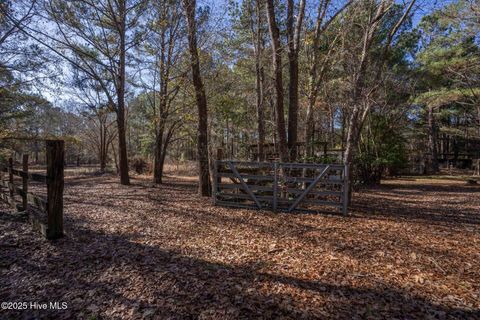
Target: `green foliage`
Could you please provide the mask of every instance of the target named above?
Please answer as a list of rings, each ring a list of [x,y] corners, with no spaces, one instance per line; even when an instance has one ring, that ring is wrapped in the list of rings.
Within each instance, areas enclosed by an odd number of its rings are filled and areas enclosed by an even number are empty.
[[[305,156],[300,159],[301,162],[313,163],[326,164],[332,164],[339,163],[339,159],[336,157],[328,155],[314,155],[312,156]]]
[[[392,174],[405,167],[407,162],[406,140],[399,129],[393,124],[391,119],[383,115],[373,113],[365,127],[359,147],[359,151],[355,160],[355,166],[354,170],[357,183],[368,184],[378,184],[386,171]]]

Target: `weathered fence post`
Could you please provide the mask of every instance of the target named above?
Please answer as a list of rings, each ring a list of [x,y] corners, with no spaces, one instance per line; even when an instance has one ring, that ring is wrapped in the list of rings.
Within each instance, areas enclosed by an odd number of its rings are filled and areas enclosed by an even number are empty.
[[[47,239],[55,239],[63,236],[63,202],[64,180],[64,140],[46,140],[46,147],[47,169],[47,219],[48,223],[47,230]]]
[[[13,159],[11,156],[8,161],[9,161],[8,165],[9,181],[8,187],[9,191],[10,198],[9,203],[14,209],[15,207],[15,200],[14,196],[15,190],[14,191],[13,168]]]
[[[27,211],[28,205],[28,161],[29,157],[28,154],[23,154],[22,163],[23,174],[22,175],[22,187],[23,191],[22,198],[22,209],[23,211]]]

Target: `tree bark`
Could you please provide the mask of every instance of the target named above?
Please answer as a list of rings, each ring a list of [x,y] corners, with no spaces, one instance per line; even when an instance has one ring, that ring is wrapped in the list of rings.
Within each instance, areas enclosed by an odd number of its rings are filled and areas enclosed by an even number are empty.
[[[344,156],[344,163],[350,165],[354,157],[355,150],[363,123],[363,119],[368,112],[369,112],[370,104],[362,105],[361,100],[363,93],[371,45],[376,31],[381,19],[391,7],[387,4],[388,0],[382,0],[377,9],[375,15],[371,18],[363,36],[362,50],[358,67],[354,77],[351,105],[353,105],[353,109],[350,115],[347,135],[346,148]],[[351,174],[354,170],[350,170]]]
[[[276,126],[278,137],[278,141],[280,158],[282,162],[288,162],[288,151],[286,130],[285,126],[284,103],[283,81],[282,72],[282,49],[280,41],[280,32],[276,22],[274,5],[273,0],[266,0],[266,6],[268,18],[270,35],[271,37],[273,51],[272,62],[274,73],[274,79],[276,95],[275,107],[276,113]]]
[[[262,61],[263,45],[262,23],[263,24],[260,0],[256,0],[256,17],[257,19],[256,24],[255,41],[256,45],[255,56],[256,81],[257,105],[257,116],[258,138],[258,161],[265,161],[264,143],[265,145],[265,130],[264,95],[264,88],[265,84],[264,77],[264,70]]]
[[[314,116],[314,109],[318,93],[319,82],[317,78],[317,73],[319,61],[319,54],[318,50],[320,38],[322,31],[322,23],[325,16],[329,0],[323,0],[318,7],[317,16],[312,46],[313,48],[313,60],[309,72],[309,88],[308,103],[306,117],[305,130],[306,156],[311,158],[314,154],[314,133],[315,129]]]
[[[290,155],[290,161],[295,161],[297,154],[297,147],[296,149],[298,132],[298,64],[299,42],[305,7],[305,0],[301,0],[299,6],[299,10],[296,23],[294,27],[294,0],[288,0],[287,11],[287,26],[288,48],[289,70],[289,96],[288,119],[288,148]]]
[[[154,165],[153,182],[157,184],[161,184],[162,182],[163,168],[163,160],[162,162],[163,154],[163,142],[164,130],[163,126],[162,126],[157,133],[156,137],[154,155]]]
[[[437,173],[439,170],[438,156],[437,141],[437,128],[436,121],[434,113],[434,110],[432,106],[428,106],[428,121],[429,143],[430,154],[429,159],[429,171],[432,173]]]
[[[119,70],[117,80],[117,106],[116,110],[117,116],[118,136],[119,146],[119,159],[120,181],[122,185],[128,185],[130,184],[127,152],[125,110],[125,82],[126,72],[125,68],[126,58],[126,45],[125,47],[126,28],[125,23],[126,15],[125,0],[119,2],[119,31],[120,41],[119,64]]]
[[[196,9],[196,0],[183,0],[183,4],[187,23],[190,58],[190,62],[192,71],[192,78],[195,91],[198,113],[197,151],[199,170],[199,193],[203,196],[211,196],[211,186],[209,170],[208,139],[208,113],[206,96],[200,72],[200,67],[197,44],[195,13]]]
[[[100,169],[100,173],[104,173],[106,168],[106,150],[105,146],[106,142],[106,132],[105,127],[106,125],[103,120],[102,115],[98,115],[99,123],[99,129],[100,133],[99,142],[99,151]]]

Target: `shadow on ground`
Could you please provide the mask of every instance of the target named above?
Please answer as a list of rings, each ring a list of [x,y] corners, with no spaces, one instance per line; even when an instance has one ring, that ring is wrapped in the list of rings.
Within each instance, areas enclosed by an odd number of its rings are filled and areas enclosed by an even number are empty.
[[[147,317],[177,319],[215,318],[219,319],[286,318],[292,319],[333,317],[346,319],[372,317],[377,318],[454,318],[463,319],[476,317],[474,313],[463,310],[442,307],[401,289],[380,285],[374,288],[354,287],[337,284],[304,280],[286,276],[260,272],[253,267],[246,265],[228,265],[210,262],[185,256],[179,252],[164,250],[156,246],[148,246],[136,243],[124,235],[104,234],[85,229],[76,231],[75,239],[68,237],[49,245],[52,254],[38,258],[30,256],[24,245],[32,245],[31,250],[47,244],[40,242],[29,244],[30,235],[26,232],[14,243],[8,243],[8,239],[2,239],[2,276],[10,275],[2,281],[0,294],[2,301],[46,301],[67,301],[69,309],[61,311],[3,311],[1,319],[68,318],[81,315],[102,318],[116,318],[129,313],[133,317]],[[306,292],[303,302],[271,289],[286,287]],[[267,287],[270,293],[264,293]]]

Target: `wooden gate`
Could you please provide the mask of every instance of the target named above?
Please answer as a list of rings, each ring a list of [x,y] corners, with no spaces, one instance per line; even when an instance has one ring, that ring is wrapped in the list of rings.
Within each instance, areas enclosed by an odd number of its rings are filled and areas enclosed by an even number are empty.
[[[217,205],[245,208],[282,210],[290,212],[294,210],[309,211],[324,211],[331,207],[337,208],[345,215],[347,214],[348,200],[348,166],[335,164],[282,163],[227,161],[216,160],[214,172],[213,201]]]
[[[63,200],[64,178],[64,140],[46,140],[46,147],[47,170],[46,174],[33,173],[29,172],[28,161],[28,155],[23,155],[22,162],[22,170],[15,169],[13,159],[9,159],[8,165],[0,165],[0,199],[7,203],[15,210],[27,212],[34,227],[40,231],[46,238],[51,239],[59,238],[63,236]],[[46,198],[33,193],[29,192],[29,181],[47,185],[47,194]],[[22,183],[21,188],[14,184],[14,177],[21,177]],[[17,203],[15,195],[20,195],[21,202]],[[4,178],[4,173],[8,174]]]

